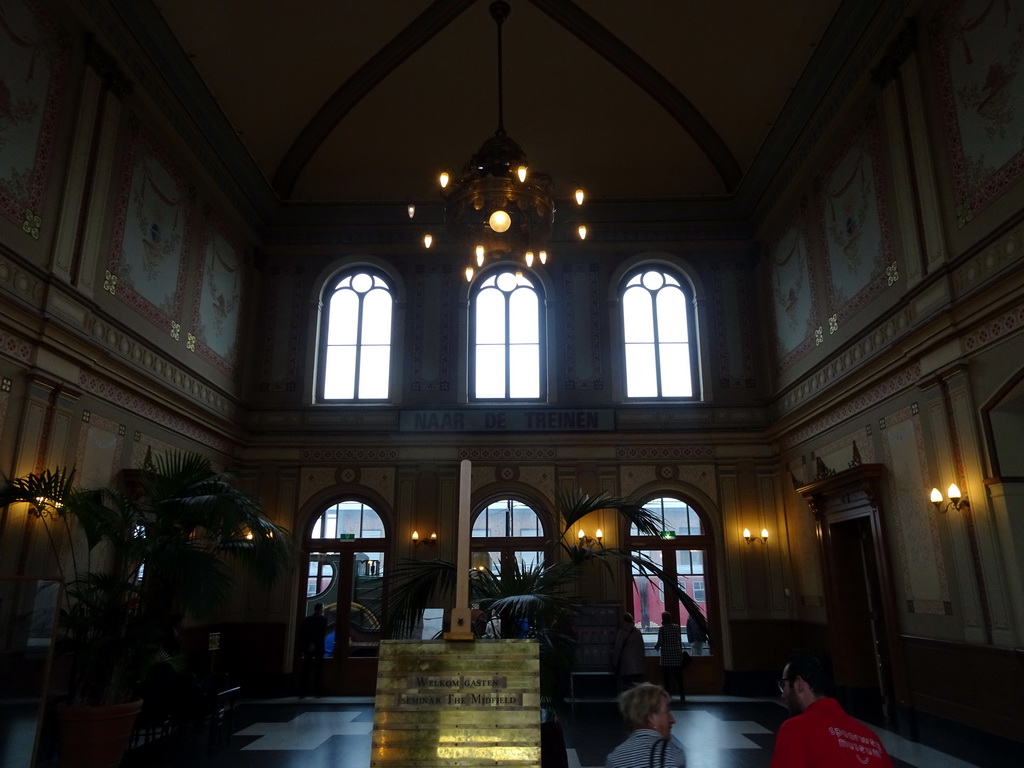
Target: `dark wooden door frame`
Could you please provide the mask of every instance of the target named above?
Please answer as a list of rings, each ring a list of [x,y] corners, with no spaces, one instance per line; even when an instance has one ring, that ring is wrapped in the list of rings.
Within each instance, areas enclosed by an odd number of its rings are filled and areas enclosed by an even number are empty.
[[[878,588],[879,609],[885,636],[884,640],[881,674],[882,697],[892,703],[885,715],[895,722],[897,709],[909,709],[909,690],[898,619],[898,613],[889,550],[889,523],[881,502],[882,483],[886,469],[883,464],[859,464],[847,470],[829,475],[796,490],[807,500],[815,519],[826,592],[826,614],[833,618],[841,608],[841,579],[849,578],[850,574],[838,573],[833,561],[834,543],[831,536],[831,525],[849,521],[867,520],[871,534],[871,543]],[[833,655],[844,647],[834,620],[830,619],[828,630],[830,645]]]

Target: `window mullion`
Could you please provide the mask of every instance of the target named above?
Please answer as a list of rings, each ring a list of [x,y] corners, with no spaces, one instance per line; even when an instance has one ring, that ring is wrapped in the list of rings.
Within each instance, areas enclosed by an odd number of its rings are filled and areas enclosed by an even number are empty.
[[[505,357],[505,395],[506,399],[511,399],[511,367],[512,365],[510,324],[512,319],[511,314],[511,294],[504,294],[505,326],[505,341],[504,345]]]
[[[364,317],[364,294],[357,294],[357,309],[356,324],[355,345],[354,376],[353,389],[354,399],[359,399],[360,395],[360,377],[362,342],[362,329]]]
[[[660,356],[660,340],[658,316],[657,293],[653,291],[649,291],[651,295],[651,303],[653,334],[654,356],[656,389],[658,398],[663,397],[662,374],[662,368]]]

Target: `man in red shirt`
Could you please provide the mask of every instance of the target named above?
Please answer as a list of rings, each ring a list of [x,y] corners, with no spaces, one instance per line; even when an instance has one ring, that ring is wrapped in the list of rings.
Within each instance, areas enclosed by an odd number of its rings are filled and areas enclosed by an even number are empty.
[[[871,729],[845,713],[836,699],[831,697],[832,680],[822,660],[809,653],[795,653],[788,658],[782,677],[778,682],[782,698],[792,716],[779,727],[770,768],[864,768],[893,768],[893,763],[877,736]]]

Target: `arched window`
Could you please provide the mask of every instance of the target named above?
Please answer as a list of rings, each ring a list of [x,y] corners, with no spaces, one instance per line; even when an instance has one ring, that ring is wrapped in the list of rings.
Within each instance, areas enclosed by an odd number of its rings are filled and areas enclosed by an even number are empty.
[[[490,570],[497,575],[515,561],[521,569],[529,569],[544,564],[544,553],[545,533],[541,519],[534,509],[522,502],[514,499],[504,499],[490,503],[479,511],[473,521],[471,532],[471,564],[473,568]]]
[[[392,324],[394,297],[392,287],[382,274],[368,269],[361,269],[343,274],[324,297],[326,317],[324,339],[322,347],[321,394],[323,400],[382,400],[389,396]]]
[[[656,640],[662,612],[667,611],[675,617],[683,628],[684,647],[693,655],[705,655],[713,652],[713,643],[704,642],[694,628],[687,636],[688,612],[672,588],[666,589],[666,580],[678,585],[697,604],[697,608],[710,623],[718,611],[712,596],[717,594],[710,581],[714,573],[711,561],[714,555],[713,540],[698,512],[677,497],[662,497],[644,503],[644,507],[660,518],[661,536],[642,535],[635,526],[631,526],[629,542],[633,555],[652,562],[666,575],[663,581],[656,573],[635,562],[632,567],[631,602],[634,616],[640,626],[647,644],[652,647]]]
[[[384,522],[376,510],[360,500],[344,500],[327,507],[309,525],[304,543],[308,554],[305,590],[305,615],[311,614],[316,603],[323,603],[328,621],[326,657],[375,656],[379,641],[387,542]]]
[[[686,282],[673,272],[658,266],[648,266],[633,272],[624,281],[621,296],[626,388],[627,398],[692,398],[697,390],[697,348],[690,290]]]
[[[540,301],[535,285],[526,275],[511,269],[488,273],[480,282],[471,297],[473,342],[472,395],[478,399],[538,399],[541,395],[541,324]]]

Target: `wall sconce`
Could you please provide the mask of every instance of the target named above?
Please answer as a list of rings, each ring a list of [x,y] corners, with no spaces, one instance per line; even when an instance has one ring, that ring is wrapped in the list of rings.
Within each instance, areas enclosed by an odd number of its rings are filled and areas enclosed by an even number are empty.
[[[748,544],[758,541],[763,544],[766,543],[769,535],[766,528],[762,528],[760,536],[752,535],[749,529],[745,528],[743,531],[743,536]]]
[[[417,530],[413,530],[411,537],[412,543],[415,545],[423,543],[435,545],[438,543],[438,537],[435,531],[433,532],[428,539],[420,539],[420,537]]]
[[[594,538],[586,536],[584,530],[580,529],[578,533],[578,545],[590,548],[594,546],[603,547],[603,535],[602,530],[598,527]]]
[[[948,502],[943,506],[943,498],[941,493],[937,488],[933,488],[930,495],[930,500],[935,506],[937,512],[944,515],[950,507],[958,511],[963,507],[970,507],[968,499],[962,496],[960,491],[956,484],[951,484],[947,491]]]

